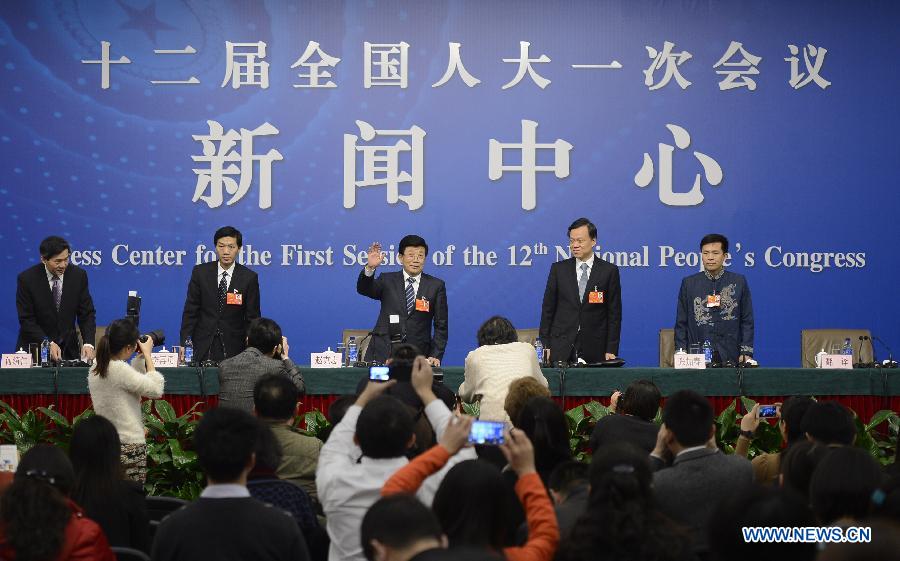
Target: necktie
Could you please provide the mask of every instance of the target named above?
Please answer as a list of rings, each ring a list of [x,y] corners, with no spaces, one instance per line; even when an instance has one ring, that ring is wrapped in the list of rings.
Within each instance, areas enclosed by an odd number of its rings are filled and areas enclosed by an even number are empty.
[[[580,267],[581,269],[581,274],[578,280],[578,284],[580,297],[580,300],[583,301],[588,281],[588,267],[587,263],[582,263]]]
[[[52,294],[54,302],[55,307],[57,311],[59,310],[61,301],[61,284],[60,279],[58,275],[54,275],[52,281]]]
[[[227,283],[227,272],[223,272],[218,287],[218,312],[221,312],[223,308],[226,301]]]
[[[414,286],[415,279],[411,277],[407,279],[406,294],[406,299],[408,315],[411,314],[414,308],[415,295]]]

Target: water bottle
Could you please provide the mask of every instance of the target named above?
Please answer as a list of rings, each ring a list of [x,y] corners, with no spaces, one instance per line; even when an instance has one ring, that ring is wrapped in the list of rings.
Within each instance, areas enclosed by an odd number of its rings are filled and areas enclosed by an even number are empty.
[[[853,350],[850,338],[846,338],[843,346],[841,352],[842,355],[851,355],[853,354]]]
[[[357,361],[358,357],[358,349],[355,336],[351,336],[348,340],[347,347],[347,352],[348,366],[353,367]]]
[[[50,358],[50,342],[48,337],[44,337],[40,347],[40,362],[43,367],[49,366]]]
[[[827,354],[823,347],[815,356],[815,363],[817,368],[821,368],[822,366],[823,357]]]
[[[185,340],[184,347],[184,360],[185,364],[190,365],[193,361],[193,353],[194,351],[192,339],[190,336]]]
[[[535,347],[537,359],[539,365],[544,365],[544,347],[539,337],[535,342]]]
[[[705,363],[708,365],[712,363],[713,352],[711,343],[707,338],[702,345],[703,353],[705,357]]]

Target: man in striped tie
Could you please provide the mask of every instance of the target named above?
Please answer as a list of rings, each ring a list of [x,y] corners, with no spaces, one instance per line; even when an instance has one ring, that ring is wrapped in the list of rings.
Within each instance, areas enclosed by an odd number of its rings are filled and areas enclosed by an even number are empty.
[[[428,253],[428,246],[424,239],[417,235],[407,235],[400,240],[397,258],[402,267],[401,271],[383,273],[376,277],[375,272],[385,259],[380,243],[376,242],[368,250],[367,264],[358,276],[357,293],[380,301],[381,307],[364,359],[368,362],[384,363],[390,355],[392,344],[398,342],[411,343],[417,347],[433,366],[439,366],[445,350],[448,336],[448,312],[445,282],[423,272]]]
[[[31,343],[40,344],[45,337],[50,340],[50,357],[52,361],[93,358],[96,328],[95,309],[89,290],[87,272],[70,262],[71,247],[66,240],[57,236],[50,236],[42,241],[39,248],[41,262],[19,274],[17,280],[16,304],[20,327],[16,347],[27,351]],[[79,345],[76,319],[83,343]],[[93,261],[94,252],[85,252]]]

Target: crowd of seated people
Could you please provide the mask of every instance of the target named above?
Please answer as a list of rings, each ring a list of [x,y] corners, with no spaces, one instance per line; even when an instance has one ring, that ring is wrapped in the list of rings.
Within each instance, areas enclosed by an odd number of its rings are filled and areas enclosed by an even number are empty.
[[[506,559],[510,561],[821,559],[893,559],[900,553],[900,462],[883,468],[868,450],[856,445],[857,421],[850,410],[836,402],[795,396],[778,405],[776,422],[784,443],[779,453],[758,453],[752,444],[764,422],[756,406],[742,415],[736,449],[720,446],[710,400],[690,390],[675,391],[665,399],[652,381],[638,380],[613,395],[609,414],[597,422],[590,440],[592,458],[582,463],[572,456],[567,416],[534,372],[502,373],[504,384],[484,383],[491,370],[478,370],[479,391],[497,391],[486,403],[503,404],[503,413],[491,412],[491,420],[506,419],[502,443],[471,445],[469,436],[474,419],[452,405],[452,392],[435,380],[430,363],[410,345],[398,345],[391,360],[401,379],[361,381],[358,394],[337,399],[327,413],[333,427],[320,440],[298,433],[293,424],[300,391],[289,373],[265,374],[254,383],[252,409],[221,406],[202,414],[191,443],[207,482],[200,496],[151,525],[144,491],[126,472],[118,426],[99,414],[76,424],[67,454],[59,447],[38,444],[23,455],[11,484],[0,493],[0,560],[45,561],[86,559],[111,560],[124,548],[143,552],[153,560],[224,559],[346,561],[424,561],[444,559]],[[785,543],[747,541],[746,528],[871,528],[869,543]]]

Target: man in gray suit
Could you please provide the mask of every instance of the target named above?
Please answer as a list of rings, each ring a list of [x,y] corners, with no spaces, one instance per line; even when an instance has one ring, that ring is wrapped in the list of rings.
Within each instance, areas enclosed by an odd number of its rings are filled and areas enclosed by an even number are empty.
[[[273,320],[266,318],[257,318],[251,322],[247,337],[247,348],[237,355],[219,363],[219,405],[240,409],[252,413],[254,405],[253,391],[257,381],[267,374],[275,374],[285,376],[292,381],[301,395],[305,392],[305,384],[300,370],[288,356],[288,341],[282,334],[280,326]]]
[[[689,528],[692,532],[695,552],[702,553],[708,550],[707,529],[712,512],[723,497],[739,492],[754,481],[751,464],[746,458],[724,454],[715,446],[715,429],[712,406],[706,398],[690,390],[682,390],[668,397],[663,410],[663,423],[660,428],[656,446],[651,454],[651,461],[655,468],[653,485],[660,510],[671,519]],[[675,458],[671,467],[664,467],[667,451]]]

